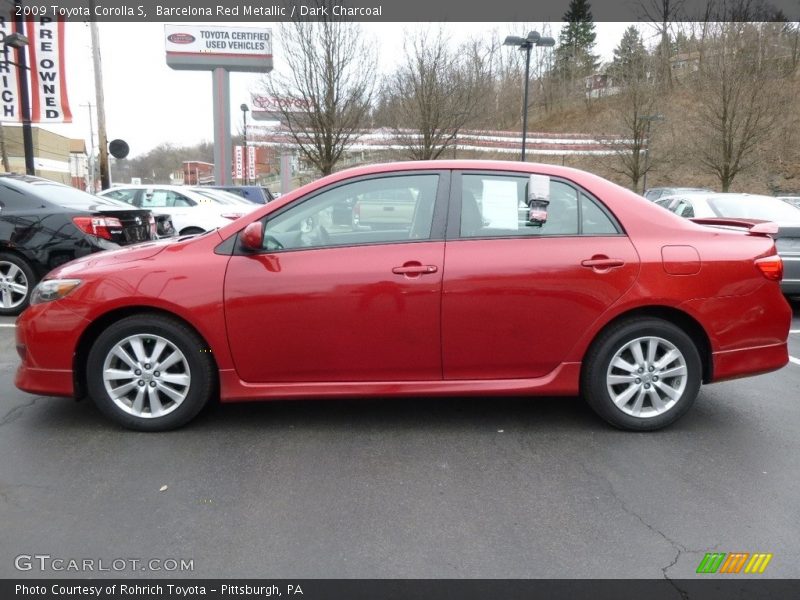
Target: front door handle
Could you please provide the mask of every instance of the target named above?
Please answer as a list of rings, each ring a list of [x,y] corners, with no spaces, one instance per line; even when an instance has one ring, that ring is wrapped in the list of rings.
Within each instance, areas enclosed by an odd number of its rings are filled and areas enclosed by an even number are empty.
[[[625,264],[623,260],[619,259],[611,258],[602,255],[598,255],[580,262],[582,266],[599,270],[605,270],[620,267]]]
[[[409,262],[401,266],[392,268],[392,273],[400,275],[404,275],[408,277],[412,277],[427,274],[432,274],[438,272],[438,267],[434,265],[423,265],[417,262]]]

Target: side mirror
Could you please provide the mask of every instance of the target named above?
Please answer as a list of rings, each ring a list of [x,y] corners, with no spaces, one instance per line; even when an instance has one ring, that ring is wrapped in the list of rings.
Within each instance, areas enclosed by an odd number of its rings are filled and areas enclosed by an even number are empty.
[[[263,238],[264,224],[260,221],[256,221],[246,226],[241,235],[241,242],[244,248],[251,251],[259,251],[263,250]]]

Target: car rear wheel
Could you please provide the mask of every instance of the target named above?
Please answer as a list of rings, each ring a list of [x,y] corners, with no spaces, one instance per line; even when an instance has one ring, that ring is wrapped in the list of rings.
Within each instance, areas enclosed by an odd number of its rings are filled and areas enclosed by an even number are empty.
[[[176,320],[158,315],[137,315],[120,320],[104,331],[93,344],[87,360],[87,385],[90,396],[104,414],[127,428],[145,431],[161,431],[180,427],[195,417],[206,404],[216,389],[216,368],[203,340],[186,325]]]
[[[28,306],[31,292],[36,282],[36,278],[32,269],[24,259],[12,253],[6,252],[0,252],[0,316],[14,316],[19,314]]]
[[[702,365],[696,345],[684,331],[670,322],[654,318],[639,318],[622,322],[605,331],[595,342],[586,357],[582,381],[582,392],[589,405],[603,418],[614,426],[624,429],[641,431],[658,429],[673,423],[689,410],[698,394],[702,378]]]

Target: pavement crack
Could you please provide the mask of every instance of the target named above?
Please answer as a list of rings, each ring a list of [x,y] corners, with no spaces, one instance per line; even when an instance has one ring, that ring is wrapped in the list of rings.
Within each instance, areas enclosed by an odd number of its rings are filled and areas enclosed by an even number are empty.
[[[607,478],[589,470],[585,465],[581,464],[582,469],[591,477],[596,477],[603,481],[608,489],[610,494],[625,513],[633,517],[637,520],[649,530],[659,536],[670,545],[675,552],[673,561],[660,569],[664,578],[678,593],[682,600],[689,600],[689,593],[679,587],[676,581],[669,577],[668,570],[676,565],[681,557],[685,553],[697,553],[706,552],[707,549],[698,550],[694,549],[690,549],[667,535],[655,526],[648,522],[637,512],[628,506],[624,500],[618,495],[612,483]]]
[[[0,427],[1,427],[14,421],[21,417],[25,409],[29,408],[35,405],[36,402],[43,397],[34,397],[33,399],[26,403],[14,407],[7,412],[0,420]]]

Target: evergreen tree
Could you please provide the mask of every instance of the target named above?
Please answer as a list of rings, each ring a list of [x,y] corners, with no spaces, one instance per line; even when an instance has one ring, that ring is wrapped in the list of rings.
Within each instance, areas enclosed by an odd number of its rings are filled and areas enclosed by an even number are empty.
[[[559,38],[559,44],[555,54],[555,72],[564,79],[571,81],[588,76],[594,72],[598,65],[598,56],[593,53],[596,36],[593,18],[588,0],[571,0],[568,9],[562,18],[566,23],[562,28]]]
[[[647,79],[647,52],[638,29],[634,26],[630,26],[625,31],[618,47],[614,49],[613,63],[609,71],[615,85],[619,85],[635,81]]]

